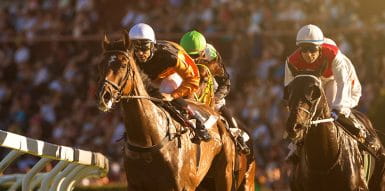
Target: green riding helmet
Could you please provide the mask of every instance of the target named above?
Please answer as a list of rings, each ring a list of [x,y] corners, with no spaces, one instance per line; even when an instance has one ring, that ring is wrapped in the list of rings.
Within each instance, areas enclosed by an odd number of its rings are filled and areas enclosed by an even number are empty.
[[[187,53],[191,55],[196,54],[200,54],[198,53],[206,49],[206,40],[204,36],[200,33],[194,30],[189,32],[188,32],[185,34],[183,36],[180,41],[180,45],[184,48]]]

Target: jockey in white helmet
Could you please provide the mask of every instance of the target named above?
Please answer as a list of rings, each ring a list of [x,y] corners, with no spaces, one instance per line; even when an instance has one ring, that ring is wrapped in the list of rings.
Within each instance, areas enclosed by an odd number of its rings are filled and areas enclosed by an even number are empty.
[[[347,117],[351,114],[350,109],[358,105],[359,98],[361,97],[361,86],[356,75],[354,67],[350,61],[341,53],[337,46],[325,43],[323,34],[320,28],[314,25],[307,25],[302,27],[297,34],[296,43],[298,49],[292,54],[289,57],[286,61],[285,78],[285,87],[292,81],[294,76],[287,65],[291,64],[300,70],[317,69],[323,64],[325,59],[327,62],[327,67],[321,77],[323,81],[325,92],[326,94],[330,94],[327,98],[331,107],[334,111],[342,114]]]
[[[198,90],[200,77],[198,69],[194,61],[179,44],[169,41],[162,40],[156,41],[154,31],[151,26],[143,23],[140,23],[133,26],[129,31],[129,38],[132,44],[132,48],[134,53],[134,57],[140,68],[152,81],[154,85],[159,88],[159,91],[165,101],[171,101],[174,105],[180,109],[186,110],[196,119],[201,122],[196,125],[195,130],[200,139],[204,141],[209,141],[211,137],[204,125],[205,120],[199,112],[190,109],[184,98],[192,97],[194,93]]]
[[[343,125],[351,133],[364,142],[365,145],[369,148],[380,148],[375,141],[375,135],[371,135],[367,130],[356,124],[354,115],[351,112],[351,108],[356,107],[361,96],[361,86],[352,62],[340,51],[333,40],[325,38],[320,28],[315,25],[310,24],[304,26],[298,31],[296,39],[296,44],[298,47],[287,59],[285,65],[285,87],[296,77],[291,68],[295,68],[300,71],[303,70],[316,70],[326,65],[326,68],[321,76],[322,83],[329,106],[332,108],[332,117]],[[287,100],[287,95],[283,97]]]

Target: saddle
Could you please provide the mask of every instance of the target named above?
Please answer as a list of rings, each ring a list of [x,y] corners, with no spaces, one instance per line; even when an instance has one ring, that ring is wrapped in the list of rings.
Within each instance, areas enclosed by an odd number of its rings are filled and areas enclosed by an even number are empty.
[[[189,115],[185,110],[181,110],[177,107],[169,102],[162,102],[157,104],[162,107],[177,121],[182,124],[183,128],[184,127],[190,128],[191,131],[196,125],[197,121],[194,119],[191,120]],[[199,112],[204,119],[205,123],[204,124],[206,128],[210,128],[215,124],[218,119],[214,112],[209,109],[205,107],[205,104],[203,104],[189,100],[185,100],[188,102],[189,107],[190,107],[195,111]],[[185,133],[188,129],[184,129],[180,132]]]

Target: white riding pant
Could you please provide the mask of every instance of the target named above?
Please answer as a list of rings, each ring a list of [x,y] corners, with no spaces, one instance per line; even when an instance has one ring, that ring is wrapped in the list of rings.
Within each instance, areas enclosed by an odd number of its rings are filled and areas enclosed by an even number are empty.
[[[174,73],[170,75],[162,80],[159,87],[159,92],[161,93],[165,93],[170,94],[174,92],[182,83],[183,81],[182,77],[177,73]]]
[[[358,80],[356,75],[353,75],[350,82],[348,83],[350,91],[346,92],[349,94],[345,99],[349,99],[350,107],[346,107],[341,109],[341,113],[348,117],[349,116],[351,112],[350,108],[353,108],[357,106],[360,98],[361,96],[361,86],[359,81]],[[335,80],[328,80],[323,82],[323,86],[325,94],[328,104],[329,108],[332,108],[334,102],[336,97],[337,88],[337,84]]]

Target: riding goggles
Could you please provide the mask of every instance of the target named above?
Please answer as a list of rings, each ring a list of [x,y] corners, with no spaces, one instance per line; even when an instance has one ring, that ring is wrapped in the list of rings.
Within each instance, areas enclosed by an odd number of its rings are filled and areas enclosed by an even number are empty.
[[[303,53],[308,53],[306,52],[314,53],[318,51],[319,50],[319,46],[311,45],[303,45],[305,46],[300,46],[300,51]]]
[[[151,50],[152,46],[152,42],[148,41],[137,41],[133,43],[133,47],[134,51],[141,51],[145,52],[146,51]]]
[[[196,54],[189,54],[190,57],[196,62],[201,59],[205,57],[205,53],[206,52],[202,51]]]

